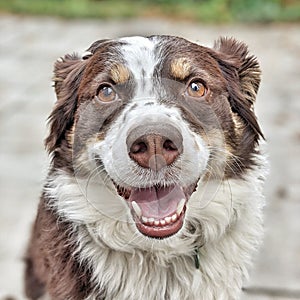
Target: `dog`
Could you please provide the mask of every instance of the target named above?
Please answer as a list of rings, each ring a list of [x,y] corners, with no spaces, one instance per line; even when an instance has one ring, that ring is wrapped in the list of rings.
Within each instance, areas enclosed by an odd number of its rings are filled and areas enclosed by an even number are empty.
[[[216,300],[239,299],[243,284],[248,275],[253,255],[260,245],[263,234],[263,212],[264,202],[263,189],[266,173],[266,159],[262,149],[264,137],[254,112],[254,106],[260,82],[261,71],[256,57],[250,54],[246,45],[232,38],[220,37],[211,49],[175,36],[124,37],[116,40],[98,40],[82,55],[66,55],[55,63],[53,80],[57,101],[49,119],[50,132],[45,142],[51,161],[26,255],[25,289],[28,299],[48,298],[58,300],[107,299],[156,300]]]

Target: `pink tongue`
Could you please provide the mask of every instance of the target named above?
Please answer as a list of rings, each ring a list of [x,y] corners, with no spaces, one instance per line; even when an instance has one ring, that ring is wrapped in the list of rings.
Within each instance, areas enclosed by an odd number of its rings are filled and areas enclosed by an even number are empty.
[[[186,199],[182,189],[179,185],[174,185],[167,187],[154,187],[139,189],[133,189],[130,196],[129,201],[134,201],[138,204],[142,211],[142,215],[149,218],[152,217],[156,219],[161,219],[174,214],[177,210],[177,206],[182,199]]]

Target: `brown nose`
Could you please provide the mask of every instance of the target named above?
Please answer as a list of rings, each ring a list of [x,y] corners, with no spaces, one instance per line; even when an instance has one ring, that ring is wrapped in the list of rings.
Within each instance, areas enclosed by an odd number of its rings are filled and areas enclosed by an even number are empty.
[[[174,127],[168,124],[164,126],[158,124],[154,124],[150,126],[141,126],[131,131],[127,139],[127,144],[130,158],[140,165],[142,167],[151,169],[155,171],[160,171],[163,167],[171,165],[182,152],[182,137],[179,131]]]

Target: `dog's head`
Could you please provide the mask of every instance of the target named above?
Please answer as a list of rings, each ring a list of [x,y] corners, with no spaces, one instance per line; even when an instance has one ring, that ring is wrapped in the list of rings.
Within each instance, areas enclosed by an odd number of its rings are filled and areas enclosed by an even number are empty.
[[[222,181],[231,178],[240,178],[253,167],[256,148],[261,132],[254,113],[253,107],[260,80],[260,71],[256,59],[248,54],[247,46],[232,39],[220,38],[212,49],[195,44],[181,38],[166,36],[154,36],[147,38],[137,37],[96,41],[84,56],[67,55],[56,63],[54,82],[58,100],[50,118],[50,134],[46,140],[46,145],[53,158],[53,170],[60,169],[80,179],[86,178],[85,188],[92,182],[97,185],[96,174],[108,188],[110,196],[101,191],[92,202],[95,207],[97,199],[109,205],[118,205],[122,207],[127,220],[131,220],[131,229],[145,236],[160,239],[180,234],[182,228],[189,228],[189,200],[197,191],[197,185],[216,180]]]

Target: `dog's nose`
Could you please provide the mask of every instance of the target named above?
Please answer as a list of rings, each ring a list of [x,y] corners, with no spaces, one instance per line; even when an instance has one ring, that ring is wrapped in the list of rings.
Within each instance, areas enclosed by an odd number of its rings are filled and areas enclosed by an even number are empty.
[[[155,171],[160,171],[163,167],[171,165],[182,152],[183,151],[182,140],[182,136],[178,129],[169,124],[162,125],[160,124],[153,124],[151,125],[147,125],[136,127],[135,129],[131,130],[127,138],[127,145],[130,158],[140,165],[142,167],[151,169]]]

